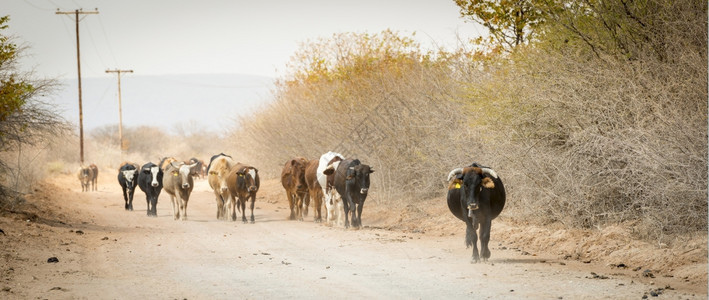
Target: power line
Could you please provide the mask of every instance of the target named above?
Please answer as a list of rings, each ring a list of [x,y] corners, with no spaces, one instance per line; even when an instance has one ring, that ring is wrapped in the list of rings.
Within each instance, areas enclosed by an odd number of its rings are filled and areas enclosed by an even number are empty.
[[[55,14],[62,15],[69,15],[74,14],[74,17],[76,25],[76,36],[77,58],[78,82],[78,93],[79,113],[80,135],[80,162],[83,166],[84,160],[84,145],[83,122],[82,99],[81,73],[80,56],[80,48],[79,29],[80,15],[97,14],[99,13],[98,10],[90,12],[86,12],[78,10],[78,9],[72,12],[63,12],[58,9]]]
[[[121,91],[121,73],[133,73],[133,70],[125,70],[116,69],[112,70],[107,70],[104,72],[109,73],[117,73],[118,81],[118,92],[119,114],[119,138],[121,154],[122,155],[125,147],[124,147],[122,131],[122,114]]]
[[[105,39],[109,49],[109,51],[113,59],[114,64],[116,65],[118,64],[110,42],[110,40],[109,40],[105,30],[105,26],[103,24],[102,19],[99,15],[98,17],[99,23]]]

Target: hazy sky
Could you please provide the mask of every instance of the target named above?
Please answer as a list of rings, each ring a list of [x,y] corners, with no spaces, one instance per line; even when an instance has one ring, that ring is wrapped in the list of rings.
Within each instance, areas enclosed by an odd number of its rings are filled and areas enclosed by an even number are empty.
[[[377,33],[389,28],[406,36],[415,31],[417,40],[425,47],[442,46],[455,47],[459,37],[466,39],[484,34],[484,30],[460,18],[458,8],[452,0],[276,0],[211,0],[189,1],[161,0],[1,0],[0,15],[10,15],[9,33],[16,36],[18,41],[30,47],[22,61],[22,69],[34,69],[38,76],[47,77],[76,78],[75,24],[72,16],[54,14],[56,10],[71,11],[81,8],[85,11],[92,11],[98,8],[99,15],[82,15],[80,26],[82,77],[106,77],[105,70],[114,68],[133,69],[137,74],[150,75],[198,73],[233,73],[259,75],[275,78],[284,74],[286,64],[302,42],[342,32]]]

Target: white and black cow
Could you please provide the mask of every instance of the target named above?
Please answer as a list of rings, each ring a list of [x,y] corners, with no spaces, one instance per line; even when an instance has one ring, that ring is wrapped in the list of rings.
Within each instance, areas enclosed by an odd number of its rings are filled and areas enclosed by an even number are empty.
[[[163,172],[158,166],[150,161],[142,166],[138,178],[138,185],[142,191],[146,194],[147,208],[147,215],[150,216],[157,217],[156,207],[159,195],[163,187],[162,176],[163,178]]]
[[[349,215],[350,211],[352,215],[352,226],[358,228],[362,228],[361,217],[364,202],[367,196],[370,184],[369,175],[375,171],[369,165],[363,164],[357,159],[347,159],[340,162],[336,170],[331,164],[323,173],[326,175],[334,174],[334,187],[341,196],[343,200],[345,223],[345,229],[350,226]]]
[[[125,210],[133,211],[133,207],[132,203],[135,189],[137,186],[138,177],[136,176],[137,166],[132,163],[124,163],[120,166],[117,178],[119,183],[122,187],[125,204]]]
[[[342,198],[332,186],[333,182],[328,180],[328,176],[323,173],[328,166],[333,163],[338,163],[344,159],[344,156],[338,153],[330,151],[320,156],[316,171],[316,178],[318,183],[322,190],[326,211],[326,220],[327,224],[331,224],[332,220],[336,220],[337,224],[341,226],[344,225],[344,221],[342,217],[343,206],[342,205]]]

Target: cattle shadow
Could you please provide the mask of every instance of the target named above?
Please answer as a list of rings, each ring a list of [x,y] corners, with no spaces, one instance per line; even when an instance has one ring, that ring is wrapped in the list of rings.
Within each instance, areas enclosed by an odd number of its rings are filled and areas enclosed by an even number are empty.
[[[554,263],[556,262],[548,259],[540,258],[504,258],[506,259],[493,260],[489,260],[489,263],[510,264],[529,264]]]

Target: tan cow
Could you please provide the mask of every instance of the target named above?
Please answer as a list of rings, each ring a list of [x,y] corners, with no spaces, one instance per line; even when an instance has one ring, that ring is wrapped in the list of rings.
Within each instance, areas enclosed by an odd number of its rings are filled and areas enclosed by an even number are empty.
[[[160,169],[165,173],[166,170],[170,163],[178,161],[177,160],[177,159],[173,157],[165,157],[161,159],[159,165]]]
[[[90,185],[91,179],[93,176],[93,172],[91,168],[87,167],[81,166],[78,171],[78,172],[77,176],[81,183],[82,187],[82,192],[89,191],[90,191]]]
[[[217,219],[222,220],[227,220],[228,216],[229,208],[233,209],[235,205],[235,200],[228,190],[227,179],[230,172],[236,163],[232,159],[231,157],[224,155],[218,155],[212,159],[209,165],[208,176],[208,181],[211,188],[213,189],[217,205]],[[236,215],[232,213],[232,221],[236,221]]]
[[[303,220],[304,216],[307,216],[307,206],[304,199],[308,197],[308,187],[305,178],[305,167],[309,161],[302,157],[297,157],[290,160],[285,163],[281,174],[281,181],[282,185],[285,189],[291,212],[288,220]]]
[[[163,189],[170,195],[173,208],[173,215],[175,220],[180,219],[184,221],[187,220],[186,210],[191,192],[194,186],[193,175],[192,171],[196,164],[188,165],[183,162],[173,162],[167,165],[163,178]]]
[[[252,166],[240,163],[237,163],[231,170],[227,179],[227,185],[232,197],[238,199],[238,204],[242,213],[242,221],[247,224],[247,220],[245,216],[245,205],[249,198],[251,199],[250,208],[251,211],[250,222],[255,224],[254,212],[253,214],[256,196],[260,186],[260,180],[257,169]],[[232,219],[236,219],[236,213],[233,205],[231,208]]]

